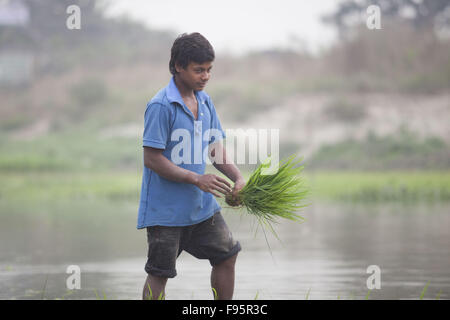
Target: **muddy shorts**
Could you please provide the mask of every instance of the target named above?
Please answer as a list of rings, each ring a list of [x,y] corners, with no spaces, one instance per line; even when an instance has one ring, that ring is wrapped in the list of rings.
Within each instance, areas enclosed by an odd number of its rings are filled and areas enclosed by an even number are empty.
[[[167,278],[172,278],[176,276],[176,260],[183,250],[184,250],[199,259],[208,259],[212,266],[216,265],[238,253],[241,249],[240,243],[234,240],[230,231],[220,212],[216,212],[211,218],[194,225],[178,227],[179,226],[153,226],[147,227],[148,255],[148,259],[144,270],[150,275]]]

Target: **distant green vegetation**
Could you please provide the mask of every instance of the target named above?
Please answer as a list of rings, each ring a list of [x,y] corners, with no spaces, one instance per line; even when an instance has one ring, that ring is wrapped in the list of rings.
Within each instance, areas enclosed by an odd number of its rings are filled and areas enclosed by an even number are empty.
[[[18,141],[0,136],[0,172],[31,172],[42,171],[46,172],[116,170],[140,171],[142,167],[142,149],[140,136],[141,132],[136,132],[136,138],[111,136],[103,131],[96,129],[97,122],[92,119],[92,123],[85,121],[83,127],[69,127],[60,132],[53,132],[35,139]],[[448,170],[450,166],[450,146],[440,138],[436,137],[421,138],[414,133],[405,129],[401,129],[397,133],[385,136],[377,136],[369,133],[363,141],[347,140],[330,145],[324,145],[315,153],[306,159],[306,170],[350,170],[369,171],[414,169],[421,170]],[[296,152],[302,147],[294,143],[280,143],[280,158],[286,157]],[[246,165],[240,169],[244,170],[253,170],[255,166]],[[121,131],[118,127],[111,127],[110,133]]]
[[[0,178],[2,182],[0,186],[0,201],[23,202],[41,202],[65,200],[81,200],[94,199],[121,200],[129,200],[138,201],[141,184],[141,176],[137,173],[115,172],[102,172],[94,173],[72,172],[36,173],[0,173]]]
[[[0,201],[24,201],[64,199],[127,199],[133,201],[138,201],[141,184],[142,164],[141,143],[139,139],[130,138],[108,137],[95,130],[95,124],[86,123],[83,130],[68,127],[64,132],[54,133],[31,140],[17,142],[10,139],[0,138]],[[437,138],[420,139],[405,129],[394,135],[383,137],[369,135],[365,141],[348,141],[324,147],[306,161],[304,174],[311,184],[313,199],[327,199],[335,201],[377,202],[392,201],[450,201],[449,147],[441,140]],[[246,176],[253,167],[240,167]],[[218,174],[217,170],[210,166],[207,171]]]
[[[435,137],[420,138],[414,133],[405,129],[401,129],[398,133],[380,137],[370,133],[363,141],[348,140],[331,145],[323,145],[308,161],[308,169],[327,169],[334,170],[338,169],[349,170],[380,170],[393,169],[397,170],[406,169],[420,169],[433,170],[446,169],[450,167],[450,147],[442,139]]]
[[[98,130],[92,129],[86,124],[83,129],[67,129],[63,132],[57,132],[34,139],[17,141],[10,139],[0,139],[0,172],[35,172],[42,171],[47,172],[105,170],[137,170],[142,161],[141,141],[132,138],[110,137],[103,135]]]
[[[393,201],[402,202],[413,202],[450,201],[450,171],[401,171],[379,172],[341,172],[331,171],[329,172],[318,172],[308,176],[312,188],[312,192],[316,199],[326,199],[339,201],[362,202],[389,202]]]
[[[414,203],[419,202],[450,201],[450,171],[401,171],[379,172],[344,172],[331,171],[325,172],[305,173],[306,182],[311,188],[311,201],[335,201],[375,203],[380,202],[403,202]],[[0,172],[0,202],[22,203],[40,201],[54,201],[76,199],[82,200],[105,199],[110,201],[123,200],[138,201],[141,187],[141,172],[101,171],[97,172],[32,172],[28,173],[6,172]],[[213,168],[208,168],[208,172],[221,174]],[[243,174],[248,177],[249,173]]]

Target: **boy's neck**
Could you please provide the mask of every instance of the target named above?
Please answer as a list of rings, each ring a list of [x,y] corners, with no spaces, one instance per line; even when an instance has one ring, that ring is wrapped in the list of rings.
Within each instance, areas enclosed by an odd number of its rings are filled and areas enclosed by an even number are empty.
[[[195,93],[194,90],[188,87],[175,75],[174,78],[175,83],[182,97],[195,97]]]

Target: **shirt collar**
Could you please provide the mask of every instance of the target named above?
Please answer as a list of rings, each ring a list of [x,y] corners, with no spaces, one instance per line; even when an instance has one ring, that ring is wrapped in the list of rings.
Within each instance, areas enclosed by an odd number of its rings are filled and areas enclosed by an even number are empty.
[[[184,102],[178,89],[175,83],[174,77],[172,77],[169,84],[166,89],[166,94],[168,99],[170,103],[176,102],[180,104],[182,107],[184,104]]]
[[[175,83],[174,76],[172,76],[172,77],[169,84],[166,89],[166,94],[168,99],[170,103],[176,102],[180,104],[182,106],[184,106],[184,102],[178,89]],[[195,93],[196,97],[200,104],[204,103],[204,98],[202,94],[202,91],[195,91]]]

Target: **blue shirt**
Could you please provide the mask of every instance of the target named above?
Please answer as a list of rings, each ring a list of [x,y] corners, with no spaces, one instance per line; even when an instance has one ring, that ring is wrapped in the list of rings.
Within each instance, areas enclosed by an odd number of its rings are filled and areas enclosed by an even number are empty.
[[[203,91],[195,91],[198,104],[198,116],[197,120],[185,104],[181,96],[173,77],[168,86],[160,90],[147,105],[144,118],[143,146],[163,149],[163,155],[178,166],[200,174],[204,175],[209,143],[225,138],[217,113],[210,97]],[[162,177],[144,165],[137,224],[138,229],[156,225],[169,226],[183,226],[196,224],[209,218],[216,212],[220,211],[221,207],[211,193],[203,191],[193,184],[175,182]]]

